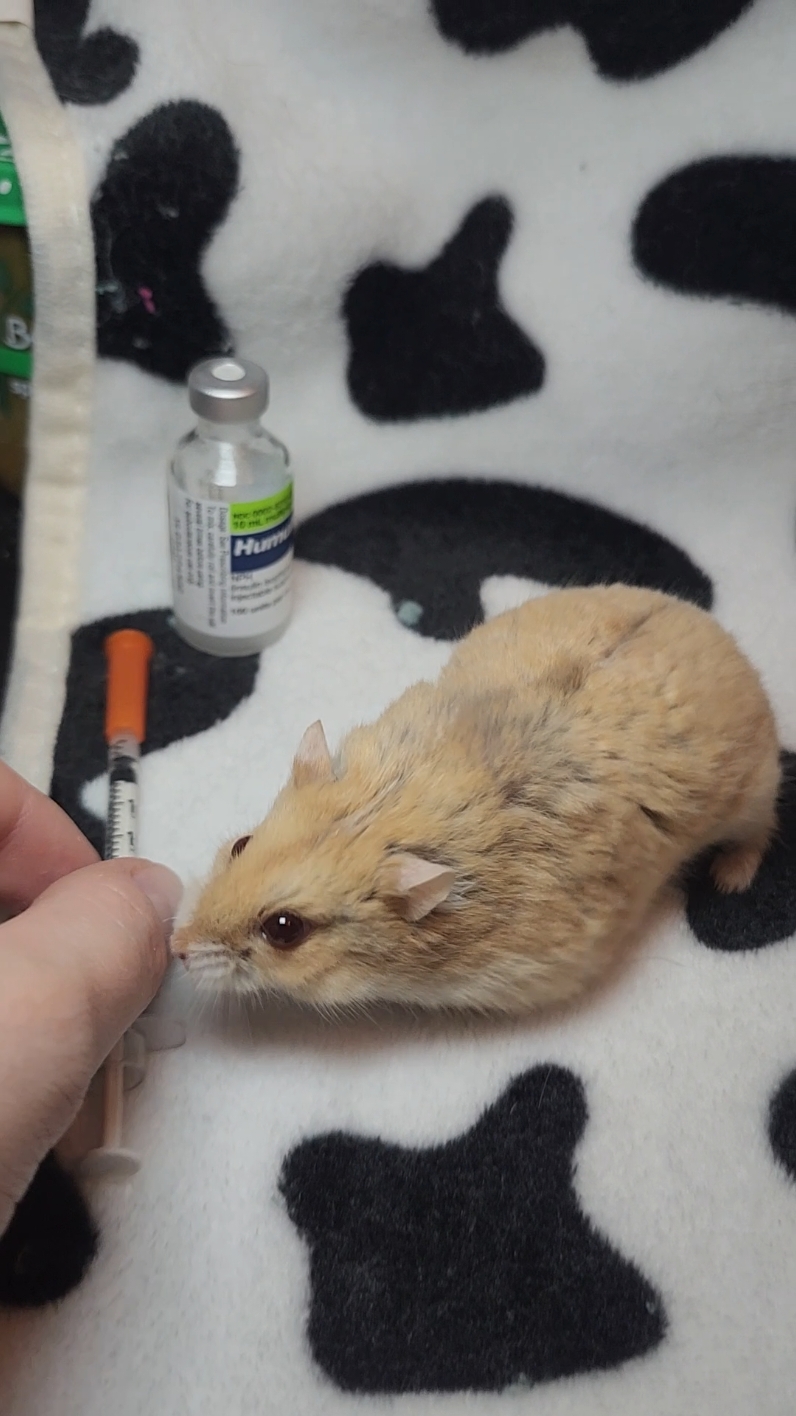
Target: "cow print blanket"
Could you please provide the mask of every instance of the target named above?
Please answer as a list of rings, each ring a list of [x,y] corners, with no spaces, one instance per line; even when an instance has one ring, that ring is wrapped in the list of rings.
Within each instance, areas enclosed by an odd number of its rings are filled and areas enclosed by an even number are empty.
[[[617,978],[577,1009],[529,1024],[382,1013],[334,1021],[288,1010],[199,1009],[184,978],[169,978],[158,1007],[187,1018],[187,1046],[156,1058],[127,1108],[129,1139],[145,1163],[131,1185],[81,1196],[49,1158],[0,1248],[0,1379],[6,1416],[196,1416],[395,1411],[594,1416],[785,1416],[793,1410],[796,1309],[796,547],[796,244],[796,20],[786,0],[230,0],[36,0],[37,43],[84,151],[91,181],[100,363],[81,595],[52,767],[52,795],[97,843],[104,809],[103,638],[111,627],[137,624],[155,639],[140,848],[197,882],[221,840],[255,824],[282,782],[302,728],[322,716],[331,741],[445,662],[453,642],[484,618],[557,586],[617,580],[669,590],[715,612],[762,671],[779,719],[784,765],[779,834],[749,894],[726,899],[697,866]],[[286,637],[260,657],[214,661],[183,645],[171,628],[164,501],[165,459],[189,421],[183,380],[195,360],[226,349],[259,359],[273,379],[268,423],[293,451],[298,509],[295,617]]]

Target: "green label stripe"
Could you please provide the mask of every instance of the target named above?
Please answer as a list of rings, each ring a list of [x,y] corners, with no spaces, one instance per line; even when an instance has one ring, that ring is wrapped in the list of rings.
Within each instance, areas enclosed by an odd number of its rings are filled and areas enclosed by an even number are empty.
[[[32,355],[30,350],[24,351],[18,351],[12,350],[0,344],[0,373],[26,379],[30,379],[32,372]]]
[[[22,226],[26,224],[23,199],[19,180],[7,131],[1,117],[0,119],[0,224]]]
[[[253,502],[231,504],[229,510],[229,531],[234,534],[246,534],[264,531],[284,521],[292,514],[293,504],[293,491],[292,484],[273,496]]]
[[[14,169],[0,161],[0,225],[15,226],[22,227],[26,226],[26,218],[20,186]]]

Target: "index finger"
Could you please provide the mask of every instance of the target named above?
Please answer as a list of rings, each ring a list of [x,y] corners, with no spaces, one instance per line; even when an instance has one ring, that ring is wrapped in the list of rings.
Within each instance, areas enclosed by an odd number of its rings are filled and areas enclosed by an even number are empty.
[[[55,803],[28,783],[4,763],[0,763],[0,903],[13,913],[24,909],[46,888],[64,875],[98,860],[98,854],[77,827]]]

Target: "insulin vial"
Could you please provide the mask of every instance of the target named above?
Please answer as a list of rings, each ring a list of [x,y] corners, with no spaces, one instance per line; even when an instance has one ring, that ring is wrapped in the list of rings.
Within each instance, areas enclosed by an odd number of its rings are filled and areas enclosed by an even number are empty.
[[[192,369],[188,381],[190,405],[198,417],[197,427],[180,440],[170,466],[168,482],[172,576],[175,626],[182,638],[195,648],[221,657],[256,653],[282,635],[290,615],[293,547],[293,484],[287,449],[266,431],[259,420],[268,403],[269,381],[263,368],[246,359],[219,357],[201,362]]]

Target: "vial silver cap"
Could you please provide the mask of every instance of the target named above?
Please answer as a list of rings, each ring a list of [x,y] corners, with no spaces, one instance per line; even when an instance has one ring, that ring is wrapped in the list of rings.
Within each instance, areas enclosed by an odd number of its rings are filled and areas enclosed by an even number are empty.
[[[188,375],[189,404],[200,417],[216,423],[233,423],[250,421],[260,417],[268,405],[269,383],[267,373],[253,361],[227,356],[219,356],[196,364]]]

